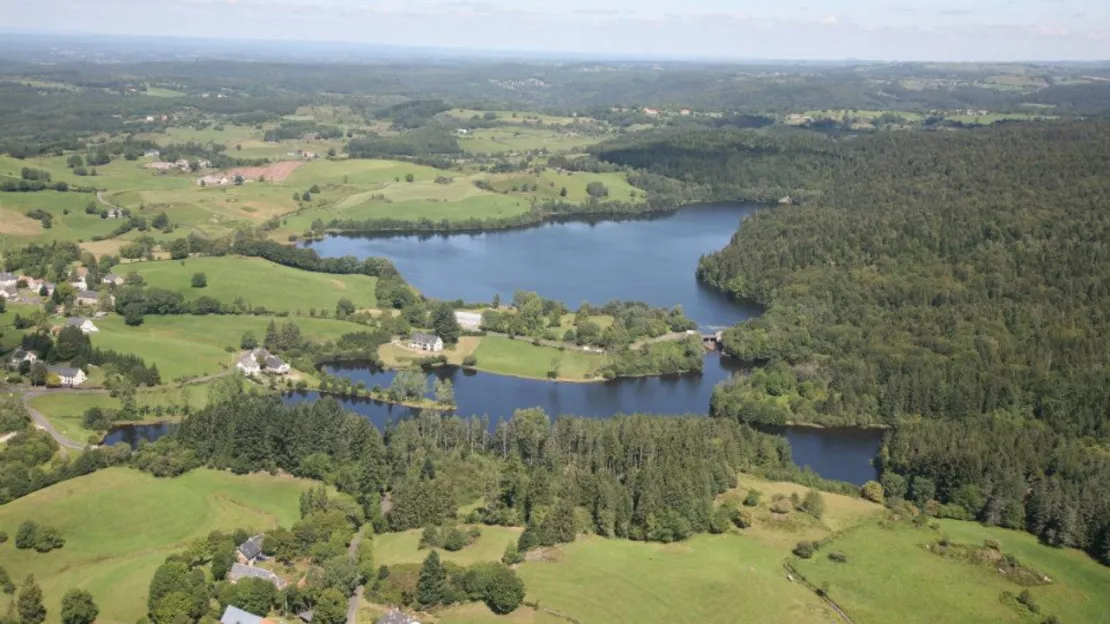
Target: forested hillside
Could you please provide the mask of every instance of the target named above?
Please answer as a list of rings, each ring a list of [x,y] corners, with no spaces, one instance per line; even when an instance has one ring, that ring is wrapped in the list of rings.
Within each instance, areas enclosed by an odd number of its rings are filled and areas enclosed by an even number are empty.
[[[1110,501],[1100,490],[1110,472],[1103,445],[1110,434],[1110,351],[1110,247],[1110,124],[1092,123],[997,127],[970,132],[878,135],[851,142],[830,184],[816,179],[823,192],[809,204],[768,210],[746,221],[727,248],[701,261],[698,277],[738,297],[756,300],[769,308],[763,317],[725,332],[725,350],[741,358],[766,364],[753,375],[716,389],[712,413],[745,421],[899,425],[883,460],[886,469],[936,482],[941,502],[957,502],[966,513],[1012,526],[1024,526],[1055,543],[1077,544],[1103,556],[1110,555]]]

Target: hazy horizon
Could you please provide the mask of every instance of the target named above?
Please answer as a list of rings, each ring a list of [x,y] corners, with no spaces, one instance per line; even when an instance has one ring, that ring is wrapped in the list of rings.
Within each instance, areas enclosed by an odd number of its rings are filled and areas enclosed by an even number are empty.
[[[556,4],[527,0],[184,0],[167,5],[135,0],[41,0],[31,8],[10,11],[5,28],[12,32],[60,36],[142,36],[376,45],[393,47],[467,50],[490,53],[673,59],[836,61],[842,60],[971,62],[1012,61],[1089,61],[1110,59],[1110,4],[1091,0],[981,0],[973,9],[956,2],[893,2],[869,3],[862,0],[828,0],[817,6],[792,0],[767,5],[725,0],[704,0],[690,7],[659,0],[610,0],[602,5],[588,0],[564,0]]]

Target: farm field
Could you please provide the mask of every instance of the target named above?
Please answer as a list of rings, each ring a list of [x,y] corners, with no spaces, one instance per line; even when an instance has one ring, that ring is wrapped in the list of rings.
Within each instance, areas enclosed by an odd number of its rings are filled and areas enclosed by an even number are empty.
[[[0,193],[0,235],[14,239],[21,243],[32,241],[43,242],[63,240],[88,240],[95,236],[107,236],[121,223],[115,219],[103,219],[97,214],[86,214],[85,209],[90,202],[96,202],[96,195],[89,193],[42,191],[30,193]],[[26,216],[26,212],[32,210],[43,210],[52,216],[52,228],[46,229],[39,220]],[[98,204],[98,209],[104,207]]]
[[[532,112],[500,110],[492,111],[498,121],[509,124],[533,124],[540,120],[547,125],[566,125],[582,123],[597,123],[594,119],[583,117],[558,116]],[[462,121],[471,120],[474,116],[483,117],[487,111],[471,109],[452,109],[440,114],[440,116]]]
[[[441,549],[437,549],[442,560],[464,565],[469,565],[480,562],[491,562],[500,561],[508,543],[517,541],[523,529],[517,527],[479,526],[483,534],[473,544],[457,552],[451,552]],[[398,533],[386,533],[374,536],[374,556],[376,565],[421,564],[431,551],[427,549],[418,549],[422,529],[415,529]],[[470,527],[459,526],[464,530]]]
[[[597,143],[602,138],[567,130],[557,130],[540,127],[516,127],[479,128],[459,138],[459,144],[467,152],[473,154],[496,154],[514,152],[538,151],[544,149],[550,152],[565,152]]]
[[[552,370],[553,362],[558,361],[558,376],[560,380],[579,381],[592,376],[603,363],[604,356],[600,354],[588,354],[577,350],[569,349],[562,351],[552,347],[534,345],[526,339],[513,340],[499,336],[488,336],[482,339],[474,354],[478,361],[476,369],[492,373],[543,379],[547,378],[548,371]]]
[[[810,560],[799,560],[795,565],[814,585],[828,584],[830,595],[860,624],[889,622],[892,613],[899,613],[898,621],[909,623],[947,621],[972,622],[1041,622],[1019,604],[999,600],[1003,590],[1016,596],[1025,588],[998,575],[995,566],[942,557],[924,548],[947,535],[953,543],[981,547],[987,538],[1000,542],[1003,553],[1015,555],[1021,563],[1049,576],[1052,584],[1028,588],[1044,616],[1055,615],[1065,622],[1100,622],[1110,610],[1110,571],[1077,551],[1052,548],[1039,544],[1032,535],[967,522],[941,521],[939,529],[916,528],[906,522],[883,526],[871,522],[827,545]],[[847,563],[834,563],[827,558],[827,551],[842,551],[847,557]]]
[[[271,317],[242,315],[176,316],[147,316],[140,327],[126,327],[122,317],[113,315],[97,321],[100,332],[93,336],[93,345],[139,356],[146,360],[148,364],[157,364],[163,381],[168,382],[184,377],[194,377],[217,373],[234,364],[243,332],[250,331],[261,341]],[[321,340],[334,340],[347,333],[359,331],[361,326],[343,321],[305,317],[288,319],[273,319],[278,325],[286,321],[294,321],[306,336]]]
[[[526,583],[527,600],[585,622],[642,624],[680,622],[719,623],[723,624],[779,622],[783,623],[840,622],[813,592],[788,580],[781,566],[783,551],[737,535],[701,535],[681,543],[667,545],[590,537],[549,551],[545,561],[528,561],[517,570]]]
[[[122,274],[136,272],[143,276],[147,284],[180,292],[189,301],[206,295],[228,305],[240,297],[254,307],[264,307],[268,310],[306,313],[311,309],[334,311],[336,302],[343,297],[349,299],[359,308],[374,308],[377,304],[375,293],[377,278],[363,275],[337,275],[309,272],[276,264],[263,259],[228,256],[224,257],[201,257],[180,261],[135,262],[119,266],[116,270]],[[206,274],[208,287],[194,289],[191,285],[192,276],[197,272]]]
[[[159,479],[129,468],[111,468],[49,487],[0,507],[0,526],[12,536],[21,521],[32,519],[57,527],[66,541],[64,548],[46,554],[16,549],[12,540],[0,545],[0,560],[17,583],[32,573],[43,589],[48,624],[60,623],[59,604],[62,594],[72,587],[90,591],[100,608],[99,624],[132,624],[145,615],[147,588],[153,573],[169,554],[184,548],[191,540],[204,537],[212,530],[262,530],[291,525],[299,516],[298,495],[313,484],[303,480],[265,475],[241,476],[201,469],[173,479]],[[10,597],[0,594],[0,610],[6,610]]]

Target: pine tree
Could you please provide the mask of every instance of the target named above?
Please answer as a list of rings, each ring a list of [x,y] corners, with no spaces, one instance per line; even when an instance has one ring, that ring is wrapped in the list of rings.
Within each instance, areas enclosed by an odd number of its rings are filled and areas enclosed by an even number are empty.
[[[29,575],[20,590],[17,599],[17,610],[20,624],[41,624],[46,618],[46,609],[44,605],[42,592],[33,575]]]
[[[442,565],[437,551],[433,550],[424,561],[421,568],[417,588],[417,601],[423,607],[433,606],[443,602],[446,594],[446,572]]]

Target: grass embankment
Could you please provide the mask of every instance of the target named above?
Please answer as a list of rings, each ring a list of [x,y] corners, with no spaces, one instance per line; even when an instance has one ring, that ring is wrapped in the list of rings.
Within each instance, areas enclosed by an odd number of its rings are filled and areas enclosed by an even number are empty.
[[[543,379],[548,379],[548,371],[557,370],[557,379],[564,381],[583,381],[594,376],[597,370],[604,362],[604,355],[587,353],[573,349],[560,350],[553,347],[534,345],[525,338],[514,340],[498,336],[483,337],[474,354],[477,359],[476,369],[496,374]]]
[[[107,394],[70,394],[58,392],[34,397],[28,401],[32,407],[45,415],[60,433],[74,440],[83,441],[95,433],[84,426],[83,417],[86,410],[96,407],[115,411],[123,406],[120,400]],[[136,407],[161,407],[167,410],[166,415],[158,420],[171,421],[180,419],[185,409],[194,410],[202,408],[208,404],[209,382],[180,386],[162,386],[138,391],[136,395]]]
[[[164,383],[184,377],[194,377],[217,373],[233,364],[244,332],[251,331],[260,342],[264,338],[267,325],[272,319],[279,325],[289,320],[299,326],[304,336],[314,340],[334,340],[347,333],[360,331],[361,326],[344,321],[306,317],[276,318],[245,315],[171,316],[146,316],[142,325],[135,327],[126,326],[122,317],[113,315],[95,322],[101,331],[92,337],[93,345],[139,356],[149,364],[157,364]]]
[[[307,313],[311,309],[333,311],[340,298],[350,299],[358,308],[374,308],[378,304],[374,293],[378,278],[361,275],[335,275],[305,271],[276,264],[263,259],[227,256],[192,258],[182,261],[163,261],[131,263],[120,266],[116,270],[125,274],[134,271],[143,276],[147,284],[180,292],[190,301],[206,295],[229,305],[238,297],[256,307],[262,306],[269,310]],[[205,273],[208,285],[203,288],[193,288],[190,281],[195,273]]]
[[[191,540],[204,537],[213,530],[232,530],[240,527],[252,530],[266,530],[280,525],[289,526],[299,517],[299,494],[313,484],[307,481],[263,475],[240,476],[202,469],[174,479],[157,479],[132,469],[112,468],[55,485],[0,507],[0,527],[13,536],[20,522],[31,519],[57,527],[67,542],[63,548],[46,554],[16,549],[12,540],[0,545],[0,561],[18,584],[31,573],[43,588],[48,624],[60,622],[60,598],[69,588],[81,588],[91,592],[100,609],[99,624],[131,624],[145,615],[147,588],[154,571],[168,555],[183,549]],[[6,609],[10,597],[0,594],[0,611]]]

